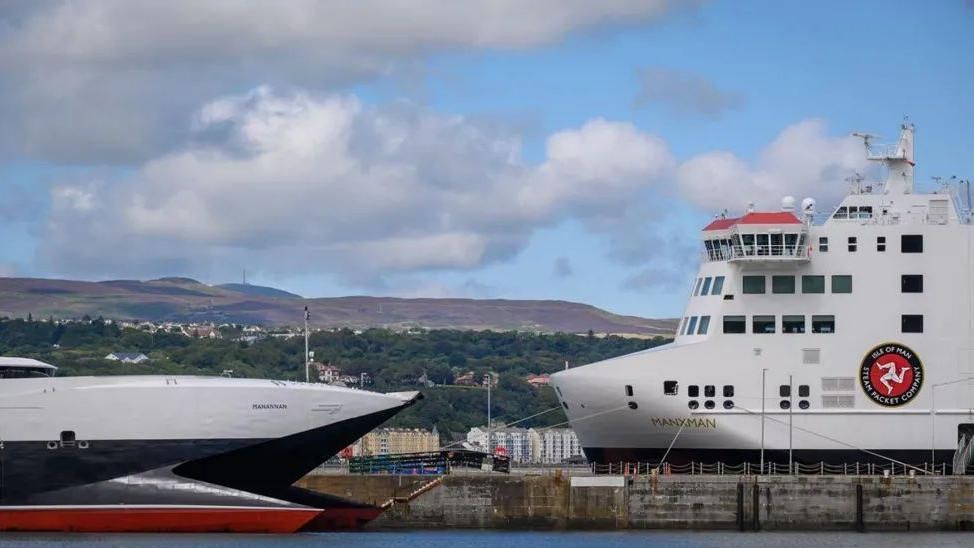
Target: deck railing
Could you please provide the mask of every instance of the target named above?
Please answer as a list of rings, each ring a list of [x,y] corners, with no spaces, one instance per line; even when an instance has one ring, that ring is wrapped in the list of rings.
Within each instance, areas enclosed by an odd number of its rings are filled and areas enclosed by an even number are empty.
[[[723,246],[710,250],[702,251],[703,262],[726,261],[808,261],[812,252],[810,246],[806,245],[785,244],[779,245],[741,245]]]
[[[708,463],[694,462],[680,464],[637,462],[616,462],[618,463],[590,464],[591,472],[597,475],[626,475],[631,476],[654,475],[845,475],[870,476],[874,475],[891,476],[936,475],[947,475],[953,472],[953,467],[948,463],[924,463],[918,466],[911,466],[898,463],[855,463],[833,464],[823,462],[815,463],[779,463],[765,462],[762,468],[759,463],[746,463],[731,464],[719,462]]]

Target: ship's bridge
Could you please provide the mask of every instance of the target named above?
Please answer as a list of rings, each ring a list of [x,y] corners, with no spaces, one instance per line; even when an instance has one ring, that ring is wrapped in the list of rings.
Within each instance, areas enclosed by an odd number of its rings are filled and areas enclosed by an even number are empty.
[[[810,260],[807,239],[808,226],[790,211],[768,212],[756,212],[752,211],[739,218],[718,218],[705,227],[702,232],[705,248],[703,256],[704,261],[728,261],[732,263],[802,263]]]

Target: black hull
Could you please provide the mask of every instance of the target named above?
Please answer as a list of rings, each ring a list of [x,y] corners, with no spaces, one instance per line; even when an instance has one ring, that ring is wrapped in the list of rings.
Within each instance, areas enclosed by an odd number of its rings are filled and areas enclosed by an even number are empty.
[[[892,460],[921,468],[931,460],[931,450],[899,450],[871,449],[869,453],[856,450],[819,450],[795,449],[792,453],[793,462],[809,465],[823,463],[832,465],[863,464],[889,465]],[[732,465],[747,463],[755,464],[761,461],[761,450],[717,449],[672,449],[666,457],[666,462],[676,466],[691,463],[721,463]],[[582,448],[588,460],[598,464],[638,463],[660,463],[666,452],[665,448],[588,448]],[[764,461],[768,463],[787,464],[789,460],[789,450],[766,450],[764,452]],[[936,450],[935,461],[938,468],[945,463],[949,468],[953,460],[953,450]]]

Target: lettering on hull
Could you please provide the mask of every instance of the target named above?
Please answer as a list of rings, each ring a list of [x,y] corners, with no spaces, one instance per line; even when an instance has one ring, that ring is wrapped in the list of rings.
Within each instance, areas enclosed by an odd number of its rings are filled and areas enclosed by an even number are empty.
[[[687,418],[651,417],[652,425],[658,427],[679,428],[681,427],[686,428],[713,429],[717,428],[717,420],[714,418],[699,418],[693,417]]]
[[[255,403],[252,405],[252,409],[256,410],[277,409],[287,409],[287,404],[277,403]]]

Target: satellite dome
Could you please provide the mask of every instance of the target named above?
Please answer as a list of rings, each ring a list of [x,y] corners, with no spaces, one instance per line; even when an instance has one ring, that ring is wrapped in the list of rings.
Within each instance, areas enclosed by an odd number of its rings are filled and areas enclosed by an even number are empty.
[[[795,209],[796,199],[792,196],[785,196],[781,201],[781,207],[782,211],[794,211]]]
[[[802,211],[806,214],[814,214],[815,211],[816,201],[811,197],[803,199],[802,204],[801,203]]]

